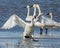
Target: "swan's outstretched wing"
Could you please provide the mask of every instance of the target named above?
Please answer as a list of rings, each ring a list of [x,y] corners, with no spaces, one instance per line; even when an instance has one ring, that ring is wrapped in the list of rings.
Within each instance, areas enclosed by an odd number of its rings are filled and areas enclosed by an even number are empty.
[[[25,22],[20,18],[16,15],[15,14],[11,16],[1,28],[2,29],[9,29],[17,25],[18,25],[24,28],[25,26]]]
[[[15,17],[13,16],[11,16],[1,28],[4,29],[9,29],[15,26],[16,25],[17,25],[15,21],[14,22]]]
[[[19,25],[21,27],[25,28],[26,24],[27,23],[20,18],[21,17],[16,16],[16,21],[17,25]]]
[[[35,25],[35,26],[40,27],[48,27],[53,28],[60,27],[60,23],[59,23],[55,21],[50,19],[50,18],[42,16],[41,20],[42,19],[41,24],[40,22],[36,22]],[[36,21],[40,19],[38,18],[41,16],[37,16],[36,19]],[[43,20],[43,24],[42,22]]]
[[[37,21],[37,22],[34,23],[35,28],[36,27],[43,28],[41,27],[53,28],[60,28],[60,23],[50,24],[51,23],[47,24],[41,23]]]

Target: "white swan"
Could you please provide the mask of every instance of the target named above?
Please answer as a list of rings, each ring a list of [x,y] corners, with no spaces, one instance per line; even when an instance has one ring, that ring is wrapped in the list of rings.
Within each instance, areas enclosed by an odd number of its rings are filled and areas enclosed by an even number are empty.
[[[60,27],[60,23],[57,22],[56,21],[52,20],[52,15],[51,18],[48,18],[48,17],[44,17],[44,15],[42,17],[40,16],[40,18],[42,18],[41,22],[39,22],[43,24],[43,26],[42,27],[47,27],[47,28],[57,28],[57,27]],[[39,18],[39,17],[38,18]],[[39,19],[38,19],[39,20]],[[38,25],[37,26],[38,26]],[[40,26],[39,27],[40,27]]]
[[[47,21],[44,23],[48,25],[48,27],[55,28],[60,27],[60,23],[57,22],[52,19],[52,17],[53,16],[52,13],[51,11],[49,14],[51,17],[51,18],[47,18],[47,20],[45,16],[44,19]]]
[[[24,40],[26,38],[32,38],[32,37],[34,30],[34,17],[32,18],[31,23],[28,23],[24,21],[16,15],[15,14],[11,16],[1,28],[4,29],[9,29],[17,25],[19,25],[19,26],[24,28],[23,36]]]

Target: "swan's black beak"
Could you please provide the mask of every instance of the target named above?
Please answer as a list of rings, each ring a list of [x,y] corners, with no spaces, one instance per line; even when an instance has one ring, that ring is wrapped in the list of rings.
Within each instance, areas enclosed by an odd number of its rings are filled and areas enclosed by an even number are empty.
[[[34,6],[32,5],[29,7],[32,8]]]
[[[49,13],[46,14],[49,15]]]
[[[27,7],[22,7],[25,8]]]

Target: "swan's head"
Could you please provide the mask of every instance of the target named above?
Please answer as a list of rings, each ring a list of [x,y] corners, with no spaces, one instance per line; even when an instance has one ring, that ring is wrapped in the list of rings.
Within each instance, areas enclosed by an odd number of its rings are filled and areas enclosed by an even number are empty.
[[[50,12],[49,15],[52,16],[52,12]]]
[[[34,4],[33,6],[34,8],[40,6],[38,4]]]
[[[27,8],[29,8],[29,5],[27,5]]]
[[[49,15],[51,16],[52,14],[52,12],[46,14]]]
[[[37,5],[38,4],[34,4],[33,7],[35,8]]]

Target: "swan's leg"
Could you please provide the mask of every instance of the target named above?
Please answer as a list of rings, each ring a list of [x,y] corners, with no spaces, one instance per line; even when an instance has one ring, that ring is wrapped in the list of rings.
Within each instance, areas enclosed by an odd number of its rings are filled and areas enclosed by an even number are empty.
[[[47,35],[48,28],[44,28],[46,29],[46,33],[45,31],[46,35]]]
[[[40,28],[40,35],[42,35],[43,29],[44,28]]]

